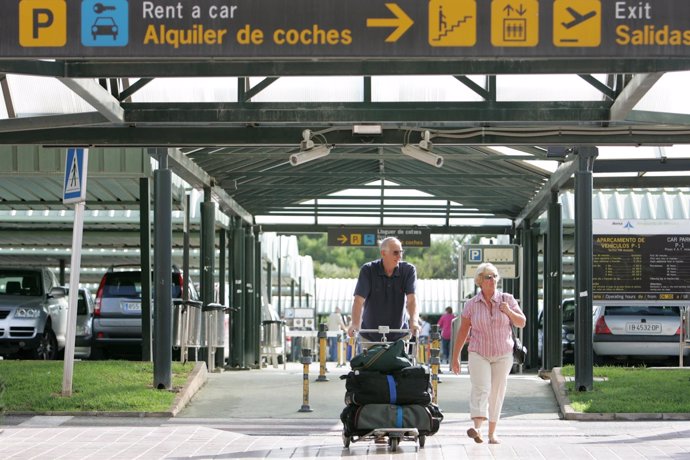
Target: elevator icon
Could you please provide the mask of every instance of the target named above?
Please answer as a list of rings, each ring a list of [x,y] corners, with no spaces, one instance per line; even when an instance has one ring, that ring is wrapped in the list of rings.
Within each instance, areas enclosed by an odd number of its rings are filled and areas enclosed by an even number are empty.
[[[508,47],[534,47],[538,45],[539,37],[539,4],[537,0],[493,0],[491,7],[491,41],[493,46]]]

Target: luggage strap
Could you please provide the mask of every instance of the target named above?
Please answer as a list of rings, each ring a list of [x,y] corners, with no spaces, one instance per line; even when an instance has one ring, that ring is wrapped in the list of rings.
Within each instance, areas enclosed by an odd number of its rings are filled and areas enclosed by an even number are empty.
[[[388,385],[389,389],[390,403],[392,404],[396,404],[397,402],[397,393],[396,389],[395,380],[392,375],[386,375]]]
[[[396,406],[396,414],[395,427],[398,428],[402,428],[403,426],[403,407],[401,406]]]

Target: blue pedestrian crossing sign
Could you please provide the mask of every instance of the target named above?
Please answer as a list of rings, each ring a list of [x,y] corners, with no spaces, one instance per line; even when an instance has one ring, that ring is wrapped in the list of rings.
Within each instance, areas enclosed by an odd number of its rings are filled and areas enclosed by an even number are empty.
[[[88,149],[80,148],[69,148],[67,151],[65,167],[65,177],[63,189],[63,204],[80,202],[86,200],[86,187],[87,171]]]

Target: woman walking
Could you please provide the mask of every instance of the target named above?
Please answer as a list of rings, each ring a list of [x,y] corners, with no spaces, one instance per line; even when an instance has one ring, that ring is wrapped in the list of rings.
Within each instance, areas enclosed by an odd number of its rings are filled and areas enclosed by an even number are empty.
[[[488,437],[490,445],[500,443],[495,433],[505,395],[508,375],[513,364],[513,340],[511,328],[515,326],[521,328],[526,324],[526,318],[512,294],[498,292],[496,287],[500,278],[496,267],[488,262],[478,265],[474,280],[481,291],[466,303],[461,316],[461,325],[454,344],[451,365],[452,370],[456,375],[461,372],[460,353],[469,335],[468,360],[471,386],[470,401],[470,415],[473,421],[473,426],[467,430],[468,436],[478,443],[483,442],[481,429],[484,421],[488,419]]]

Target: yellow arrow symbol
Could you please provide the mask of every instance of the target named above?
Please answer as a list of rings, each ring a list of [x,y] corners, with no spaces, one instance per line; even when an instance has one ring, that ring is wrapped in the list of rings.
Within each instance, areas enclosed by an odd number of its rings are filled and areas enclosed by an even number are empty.
[[[367,20],[367,27],[393,27],[397,28],[384,40],[387,42],[395,42],[413,25],[414,21],[395,3],[385,3],[386,7],[395,15],[395,18],[377,18],[373,19],[369,18]]]
[[[340,235],[337,240],[343,245],[347,243],[348,239],[346,235]]]

